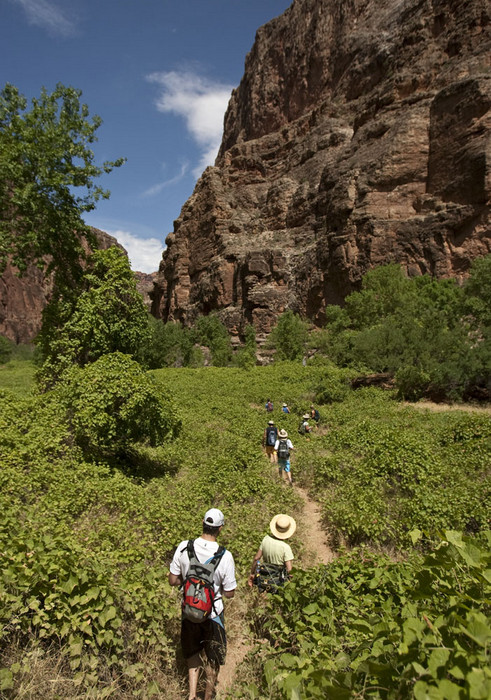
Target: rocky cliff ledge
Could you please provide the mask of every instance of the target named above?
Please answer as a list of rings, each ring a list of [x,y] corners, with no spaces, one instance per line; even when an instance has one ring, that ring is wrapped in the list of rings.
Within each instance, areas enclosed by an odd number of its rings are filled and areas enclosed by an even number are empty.
[[[489,200],[491,184],[490,111],[491,95],[489,2],[480,0],[296,0],[284,14],[259,29],[254,46],[246,59],[244,77],[232,96],[226,115],[223,140],[216,164],[205,171],[169,235],[153,295],[152,313],[166,320],[177,319],[189,324],[200,314],[216,309],[231,330],[239,334],[245,322],[252,322],[260,333],[267,333],[283,309],[290,308],[320,325],[327,304],[339,303],[359,285],[361,277],[369,268],[392,261],[401,262],[409,274],[465,277],[473,259],[491,251]]]

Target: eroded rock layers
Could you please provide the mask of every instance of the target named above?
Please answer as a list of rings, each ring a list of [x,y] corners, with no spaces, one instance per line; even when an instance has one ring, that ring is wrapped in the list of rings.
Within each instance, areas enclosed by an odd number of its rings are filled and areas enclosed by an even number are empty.
[[[259,333],[268,333],[281,311],[290,308],[320,325],[327,304],[339,303],[359,285],[362,275],[373,266],[396,261],[406,267],[408,274],[465,277],[473,259],[491,251],[489,216],[491,149],[489,137],[491,92],[489,4],[487,0],[306,0],[296,0],[284,14],[259,29],[239,87],[234,91],[226,114],[223,140],[216,164],[205,171],[169,235],[153,294],[153,313],[165,320],[180,320],[190,325],[197,315],[217,310],[232,332],[239,333],[246,322],[252,322]]]

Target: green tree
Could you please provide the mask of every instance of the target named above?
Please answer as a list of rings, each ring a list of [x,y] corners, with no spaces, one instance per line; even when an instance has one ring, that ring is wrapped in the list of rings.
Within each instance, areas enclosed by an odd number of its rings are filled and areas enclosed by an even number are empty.
[[[191,331],[185,328],[178,322],[171,322],[165,323],[160,319],[149,316],[149,342],[144,351],[144,362],[149,368],[154,369],[165,367],[176,367],[187,366],[190,364],[193,347],[193,341],[191,335]]]
[[[308,337],[308,324],[292,311],[287,309],[279,318],[277,324],[272,330],[268,339],[268,346],[276,349],[276,358],[280,360],[296,360],[301,358],[305,353]]]
[[[88,107],[80,102],[81,91],[61,84],[50,95],[43,87],[40,97],[32,99],[31,109],[27,109],[27,101],[12,84],[7,83],[0,94],[0,274],[9,258],[22,274],[32,261],[49,271],[55,270],[58,279],[69,286],[77,282],[81,272],[80,262],[84,256],[84,237],[92,248],[97,247],[95,239],[81,218],[83,213],[92,210],[99,198],[109,198],[109,192],[94,184],[94,179],[122,164],[124,159],[96,165],[90,145],[97,140],[96,132],[103,121],[97,115],[90,119]]]
[[[212,356],[212,362],[214,366],[227,366],[231,360],[232,350],[230,339],[227,329],[216,313],[212,313],[207,316],[201,316],[197,321],[195,325],[195,338],[196,342],[209,348]]]
[[[237,352],[234,359],[236,365],[245,369],[250,369],[256,364],[256,351],[257,347],[256,338],[256,332],[254,326],[247,324],[244,330],[244,344]]]
[[[58,289],[44,311],[42,329],[37,339],[44,361],[39,374],[41,384],[45,389],[53,385],[71,365],[85,366],[103,355],[119,351],[139,360],[148,341],[148,317],[142,298],[138,292],[126,253],[114,246],[106,250],[97,250],[90,255],[79,288],[70,292],[66,289],[62,292]]]
[[[362,282],[362,291],[350,294],[345,301],[347,314],[349,315],[351,328],[360,329],[371,326],[392,313],[402,305],[406,303],[413,290],[411,280],[407,278],[401,266],[397,264],[389,264],[371,270],[364,275]]]
[[[86,455],[94,457],[113,455],[124,455],[133,443],[145,443],[154,446],[177,435],[181,425],[177,410],[169,393],[146,373],[139,364],[126,355],[118,352],[103,356],[85,368],[73,367],[64,376],[54,393],[54,397],[65,407],[70,428],[76,442],[83,450]]]

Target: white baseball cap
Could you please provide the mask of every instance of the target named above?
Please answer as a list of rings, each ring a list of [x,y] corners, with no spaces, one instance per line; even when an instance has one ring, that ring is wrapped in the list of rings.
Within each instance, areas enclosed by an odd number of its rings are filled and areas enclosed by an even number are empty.
[[[204,523],[213,527],[219,527],[224,525],[224,515],[220,510],[216,508],[212,508],[206,512],[203,521]]]

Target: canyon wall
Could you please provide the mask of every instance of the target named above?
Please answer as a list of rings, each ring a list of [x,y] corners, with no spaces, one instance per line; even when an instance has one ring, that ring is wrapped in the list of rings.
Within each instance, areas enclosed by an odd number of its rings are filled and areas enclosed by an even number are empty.
[[[259,335],[268,333],[279,315],[288,308],[322,325],[326,305],[342,303],[345,296],[359,287],[363,274],[374,266],[399,261],[410,275],[465,278],[473,259],[491,252],[489,201],[491,181],[490,107],[491,97],[489,1],[476,0],[295,0],[285,13],[259,29],[239,87],[233,92],[225,118],[223,140],[215,165],[205,170],[168,237],[153,295],[152,313],[166,320],[178,320],[190,325],[198,315],[216,310],[232,332],[240,335],[246,323],[254,323]]]

